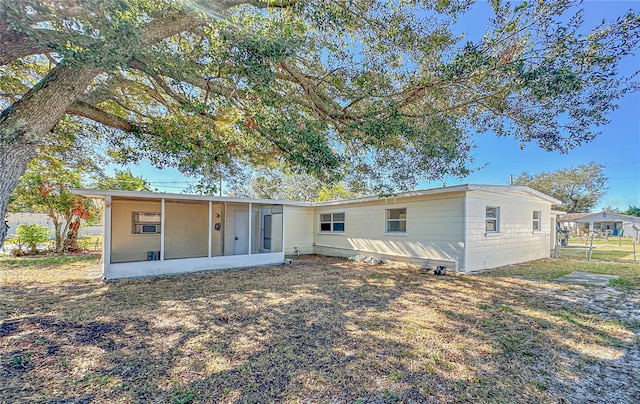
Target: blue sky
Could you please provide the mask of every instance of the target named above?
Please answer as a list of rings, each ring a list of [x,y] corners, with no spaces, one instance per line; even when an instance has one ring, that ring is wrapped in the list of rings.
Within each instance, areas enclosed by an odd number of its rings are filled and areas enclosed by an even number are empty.
[[[476,168],[486,164],[484,168],[463,179],[445,178],[446,185],[470,183],[495,184],[509,184],[509,174],[517,175],[523,172],[535,173],[572,167],[593,161],[605,165],[605,174],[608,178],[608,191],[596,210],[608,206],[626,209],[629,205],[640,206],[640,92],[627,95],[619,101],[619,109],[609,115],[610,124],[600,128],[602,134],[593,141],[572,150],[567,154],[543,151],[534,144],[528,144],[522,151],[518,141],[508,137],[499,138],[491,134],[484,134],[473,136],[477,147],[473,153]],[[184,176],[174,169],[157,170],[146,161],[130,168],[135,174],[141,175],[151,183],[152,187],[164,192],[180,192],[195,180]],[[623,1],[604,0],[600,1],[585,1],[582,6],[585,10],[585,27],[594,26],[603,19],[612,20],[622,15],[630,9],[640,12],[640,1]],[[468,26],[469,33],[474,34],[484,31],[487,4],[479,4],[472,13],[461,20],[461,26]],[[629,74],[640,68],[640,55],[635,55],[624,62],[621,73]],[[442,187],[442,182],[430,183],[422,182],[419,188]]]
[[[474,137],[477,147],[474,153],[476,166],[488,165],[477,172],[461,180],[454,178],[445,179],[447,185],[470,183],[509,184],[509,174],[517,175],[523,172],[535,173],[572,167],[590,162],[605,164],[605,174],[608,178],[608,191],[597,208],[598,210],[608,206],[626,209],[629,205],[640,206],[640,92],[625,95],[618,103],[620,107],[609,116],[610,124],[600,128],[601,135],[593,141],[571,150],[567,155],[556,152],[545,152],[534,144],[528,144],[524,150],[520,150],[520,143],[512,138],[502,138],[489,134],[481,134]],[[585,23],[583,27],[592,27],[598,24],[602,19],[611,20],[623,15],[630,9],[640,12],[640,1],[620,1],[604,0],[583,2]],[[640,55],[636,55],[624,61],[621,70],[621,74],[630,74],[640,68]],[[442,182],[420,184],[426,187],[441,186]],[[466,20],[478,22],[469,15]],[[476,25],[469,30],[482,29]],[[480,14],[484,14],[480,5]]]

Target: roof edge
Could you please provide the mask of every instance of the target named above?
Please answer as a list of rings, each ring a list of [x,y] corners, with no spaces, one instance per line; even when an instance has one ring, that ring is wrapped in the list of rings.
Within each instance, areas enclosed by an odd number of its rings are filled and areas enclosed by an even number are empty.
[[[87,197],[102,198],[109,196],[116,197],[146,199],[162,199],[229,202],[248,203],[277,204],[305,207],[322,206],[330,206],[382,200],[390,198],[403,198],[460,192],[479,191],[499,192],[510,191],[525,193],[546,201],[554,205],[560,205],[561,201],[526,186],[493,185],[477,184],[458,185],[403,192],[396,194],[373,196],[358,198],[309,203],[296,201],[249,198],[169,193],[92,189],[74,188],[70,189],[71,193]]]
[[[379,196],[372,196],[359,198],[312,203],[313,206],[329,206],[350,203],[358,203],[385,199],[390,198],[403,198],[417,196],[441,194],[457,192],[480,191],[513,191],[526,193],[549,202],[555,205],[562,205],[561,201],[543,193],[526,186],[493,185],[481,184],[464,184],[444,187],[410,191],[394,194]]]
[[[161,199],[182,200],[201,201],[251,203],[274,204],[279,204],[293,206],[311,207],[313,205],[305,202],[282,200],[278,200],[251,198],[241,198],[221,196],[200,195],[190,194],[182,194],[158,192],[125,191],[121,190],[83,189],[85,188],[71,188],[70,191],[73,194],[93,198],[97,198],[101,199],[108,196],[115,197],[143,199]]]

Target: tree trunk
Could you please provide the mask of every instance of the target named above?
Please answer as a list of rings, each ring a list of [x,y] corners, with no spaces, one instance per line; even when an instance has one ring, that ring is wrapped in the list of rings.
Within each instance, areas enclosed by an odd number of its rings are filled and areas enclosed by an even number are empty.
[[[79,229],[81,224],[79,218],[78,220],[73,221],[70,226],[68,232],[64,241],[64,252],[79,252],[78,239]]]
[[[16,186],[19,178],[24,172],[28,163],[36,154],[36,147],[32,144],[19,144],[5,145],[0,144],[0,239],[0,247],[8,233],[8,226],[4,219],[6,215],[10,196],[13,190]]]
[[[60,245],[61,239],[61,230],[60,228],[61,224],[59,220],[58,221],[58,217],[54,212],[51,206],[49,206],[49,212],[48,214],[54,226],[54,236],[55,240],[54,251],[58,253],[58,246]]]
[[[61,253],[65,251],[64,246],[65,239],[73,217],[72,215],[70,219],[68,216],[65,216],[65,224],[63,230],[61,231],[59,245],[57,241],[56,246],[56,253]]]
[[[25,172],[28,162],[36,155],[38,145],[54,127],[69,107],[78,97],[84,93],[87,87],[102,70],[94,66],[74,67],[63,62],[50,71],[39,83],[28,91],[21,100],[4,110],[0,115],[0,174],[0,217],[5,218],[7,211],[9,198],[18,181],[19,177]],[[0,223],[0,246],[7,235],[7,227],[3,219]]]

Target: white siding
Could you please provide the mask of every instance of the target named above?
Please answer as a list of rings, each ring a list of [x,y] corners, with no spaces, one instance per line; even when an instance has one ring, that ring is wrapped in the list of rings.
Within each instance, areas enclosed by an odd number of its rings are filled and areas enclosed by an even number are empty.
[[[314,252],[319,254],[339,256],[351,256],[357,254],[376,256],[420,263],[446,264],[450,268],[454,268],[456,259],[461,261],[464,255],[463,232],[464,193],[396,199],[391,197],[383,200],[339,205],[316,207],[313,220]],[[406,208],[406,234],[385,234],[386,209]],[[345,212],[345,231],[341,234],[319,232],[320,215],[324,213],[340,213]]]
[[[469,191],[467,195],[466,256],[464,269],[466,272],[486,269],[543,258],[550,256],[551,223],[550,219],[551,211],[550,203],[519,193],[494,192],[486,191]],[[487,206],[495,206],[500,208],[499,219],[499,231],[496,235],[485,232],[485,215]],[[534,210],[542,211],[540,223],[541,231],[533,232],[532,218]]]
[[[284,206],[285,226],[284,251],[286,255],[296,255],[294,246],[297,246],[301,254],[313,254],[313,218],[314,216],[312,207],[308,207]]]

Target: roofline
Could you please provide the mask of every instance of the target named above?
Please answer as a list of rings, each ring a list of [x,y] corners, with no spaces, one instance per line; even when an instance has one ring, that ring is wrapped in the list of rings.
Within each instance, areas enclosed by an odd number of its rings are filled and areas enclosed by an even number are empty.
[[[441,194],[458,192],[479,191],[513,191],[526,193],[544,200],[556,205],[562,204],[561,201],[526,186],[493,185],[477,184],[464,184],[452,186],[419,190],[405,192],[383,196],[372,196],[360,198],[322,202],[318,202],[311,204],[314,206],[331,206],[345,204],[356,203],[380,200],[391,198],[403,198],[419,196]]]
[[[246,198],[185,194],[112,190],[71,188],[71,193],[94,198],[103,198],[107,196],[127,198],[150,199],[164,199],[183,200],[229,202],[247,203],[278,204],[303,207],[322,206],[332,206],[382,200],[393,198],[404,198],[460,192],[479,191],[499,192],[506,191],[522,192],[546,201],[555,205],[560,205],[561,201],[526,186],[493,185],[473,184],[465,184],[438,188],[410,191],[383,196],[372,196],[360,198],[311,203],[295,201]]]
[[[640,217],[608,212],[588,212],[590,213],[585,213],[584,216],[583,216],[570,221],[575,222],[579,222],[596,215],[601,215],[605,213],[613,218],[617,218],[621,220],[625,220],[625,219],[632,222],[640,222]]]
[[[108,196],[113,197],[145,199],[159,199],[180,200],[203,201],[238,203],[277,204],[293,206],[312,207],[310,203],[295,201],[279,200],[248,198],[243,198],[219,196],[184,194],[157,192],[126,191],[120,190],[85,189],[78,188],[71,188],[70,191],[72,194],[79,195],[91,198],[95,198],[102,199]]]

